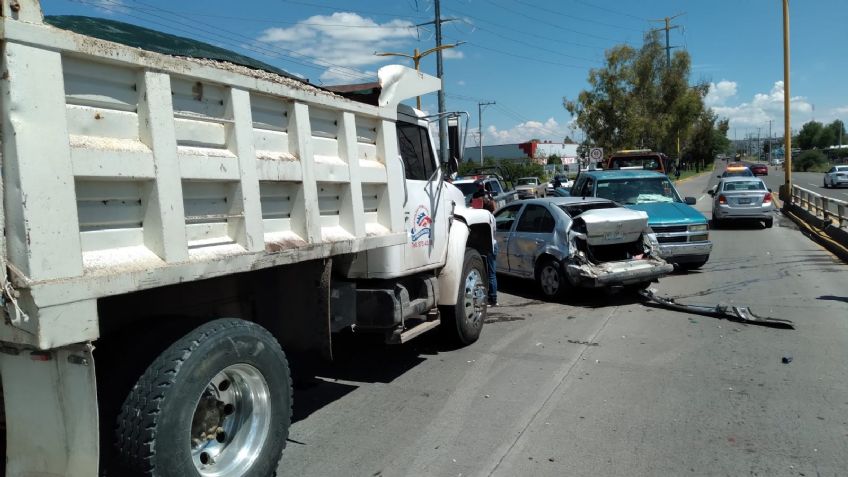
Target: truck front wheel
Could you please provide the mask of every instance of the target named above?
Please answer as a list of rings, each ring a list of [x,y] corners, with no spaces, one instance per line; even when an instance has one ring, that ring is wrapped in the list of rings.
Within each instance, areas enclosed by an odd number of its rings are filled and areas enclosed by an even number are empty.
[[[465,253],[461,279],[459,284],[457,304],[447,306],[440,306],[441,325],[442,331],[448,339],[461,345],[467,345],[477,341],[487,315],[487,272],[482,258],[476,250],[467,247]]]
[[[116,431],[116,449],[122,461],[130,470],[144,475],[168,477],[187,476],[265,477],[274,474],[287,439],[291,416],[291,383],[287,360],[275,338],[265,329],[256,324],[236,319],[219,319],[200,326],[175,343],[155,359],[132,389],[122,406]]]

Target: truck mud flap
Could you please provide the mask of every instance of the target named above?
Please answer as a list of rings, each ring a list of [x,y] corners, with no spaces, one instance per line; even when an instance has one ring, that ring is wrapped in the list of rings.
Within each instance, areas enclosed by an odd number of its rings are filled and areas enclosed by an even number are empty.
[[[653,290],[642,290],[638,293],[648,304],[686,313],[692,313],[700,315],[726,319],[730,321],[777,328],[790,329],[795,329],[794,323],[789,320],[759,316],[755,314],[747,307],[731,306],[722,304],[712,305],[686,304],[677,303],[673,298],[662,297],[655,294]]]

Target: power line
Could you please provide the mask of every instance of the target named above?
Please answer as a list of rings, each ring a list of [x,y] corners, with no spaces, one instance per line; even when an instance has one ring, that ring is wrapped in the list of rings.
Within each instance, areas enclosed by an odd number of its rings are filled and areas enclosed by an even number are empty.
[[[383,12],[360,10],[355,10],[346,7],[342,9],[346,12],[370,15],[392,16],[399,18],[408,18],[418,20],[426,20],[430,18],[422,15],[398,15],[382,11]],[[337,7],[296,0],[280,0],[284,3],[288,3],[328,10],[339,11],[340,7]]]
[[[504,35],[501,33],[475,26],[479,30],[496,35],[500,38],[518,43],[527,46],[532,47],[537,50],[545,51],[568,58],[585,61],[596,63],[600,63],[598,60],[566,54],[558,51],[542,47],[532,43],[517,39]]]
[[[491,0],[486,0],[486,2],[504,10],[521,16],[539,23],[543,24],[565,31],[572,33],[576,33],[585,36],[599,39],[601,40],[618,42],[620,40],[617,40],[601,36],[564,27],[556,23],[528,15],[522,11],[513,9],[502,5]],[[626,44],[627,42],[619,42]]]
[[[531,57],[521,54],[513,53],[493,48],[487,47],[471,41],[466,41],[466,44],[477,48],[493,52],[504,55],[518,58],[530,61],[552,65],[580,69],[587,69],[591,68],[590,66],[569,64]]]
[[[644,30],[635,28],[612,24],[588,18],[579,17],[556,10],[540,6],[521,0],[513,0],[517,3],[525,5],[536,9],[542,11],[550,13],[567,18],[571,18],[580,22],[597,24],[598,25],[614,28],[620,30],[628,30],[641,32]]]
[[[335,68],[334,72],[353,79],[371,79],[371,76],[352,68],[332,63],[291,50],[277,47],[273,49],[252,44],[245,44],[240,40],[219,34],[221,32],[228,33],[246,39],[251,42],[256,41],[253,38],[216,27],[207,23],[197,21],[190,17],[156,7],[137,0],[135,2],[151,8],[133,8],[135,12],[178,24],[182,27],[185,23],[154,13],[150,13],[150,10],[171,13],[197,24],[205,25],[215,29],[215,32],[194,26],[194,31],[188,30],[134,15],[123,11],[119,12],[123,15],[150,23],[197,36],[197,31],[203,32],[199,36],[237,48],[243,48],[267,56],[311,68],[320,69]],[[97,3],[90,3],[83,0],[69,0],[78,3],[101,7],[104,1],[116,7],[127,7],[113,0],[103,0]],[[275,50],[288,51],[298,56],[285,55]],[[305,63],[300,58],[316,60]]]
[[[577,42],[559,39],[551,37],[523,31],[503,24],[487,20],[453,9],[454,14],[475,20],[475,21],[488,24],[498,28],[518,33],[522,35],[537,38],[551,42],[559,43],[574,46],[599,50],[605,50],[605,47],[593,45],[589,45]],[[462,22],[469,24],[475,28],[490,32],[494,34],[500,34],[492,30],[486,29],[475,23],[465,20]]]
[[[647,21],[647,19],[628,13],[619,11],[605,7],[601,6],[582,0],[574,0],[578,3],[601,10],[606,12],[620,15],[632,18],[638,20],[643,21]]]

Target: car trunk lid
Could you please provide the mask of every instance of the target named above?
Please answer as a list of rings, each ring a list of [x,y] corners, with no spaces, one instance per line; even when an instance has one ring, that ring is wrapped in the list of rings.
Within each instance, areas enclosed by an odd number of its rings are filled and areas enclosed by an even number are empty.
[[[634,242],[638,240],[642,233],[647,227],[648,217],[645,212],[619,208],[593,209],[580,214],[576,219],[577,223],[583,224],[581,228],[585,225],[586,242],[592,246],[620,244]]]

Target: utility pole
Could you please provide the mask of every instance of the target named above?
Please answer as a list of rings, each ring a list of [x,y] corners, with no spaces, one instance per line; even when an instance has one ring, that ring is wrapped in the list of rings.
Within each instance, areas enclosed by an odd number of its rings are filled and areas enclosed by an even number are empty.
[[[762,150],[761,139],[761,127],[757,127],[757,148],[756,155],[758,161]]]
[[[783,201],[791,204],[792,190],[792,174],[791,132],[790,113],[790,54],[789,31],[789,0],[783,0],[783,39],[784,61],[784,141],[785,160],[784,165],[785,176],[784,193],[782,197]]]
[[[772,153],[772,120],[769,120],[769,128],[768,143],[769,147],[767,161],[770,165],[771,161]]]
[[[671,62],[670,51],[673,48],[670,44],[670,30],[680,28],[679,25],[671,26],[670,22],[674,19],[684,14],[685,13],[680,13],[671,17],[664,17],[663,19],[653,20],[652,21],[660,22],[664,22],[666,26],[652,30],[654,31],[665,30],[665,40],[666,45],[665,47],[667,59],[667,67],[671,68],[670,67]]]
[[[478,123],[479,145],[479,149],[480,165],[483,166],[483,145],[482,122],[482,116],[483,106],[492,105],[496,104],[495,100],[488,102],[478,102]]]
[[[442,86],[438,92],[439,134],[439,154],[441,162],[444,163],[448,161],[447,152],[447,117],[444,115],[445,111],[445,97],[444,84],[445,86],[443,67],[443,58],[441,49],[442,43],[442,21],[440,13],[440,0],[434,0],[434,9],[435,17],[434,21],[436,45],[437,65],[437,77],[442,80]]]
[[[421,53],[415,47],[413,55],[410,55],[401,53],[387,52],[375,53],[376,56],[399,56],[409,58],[413,60],[415,69],[416,71],[420,71],[420,59],[434,52],[439,52],[444,49],[454,48],[464,43],[465,42],[457,42],[457,43],[438,46],[427,50]],[[416,106],[420,111],[422,108],[420,95],[416,99]]]

